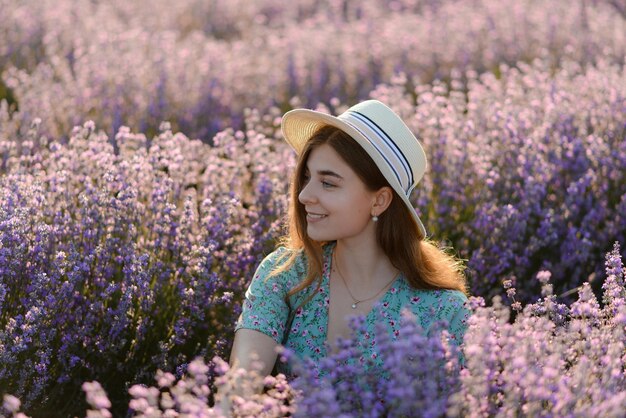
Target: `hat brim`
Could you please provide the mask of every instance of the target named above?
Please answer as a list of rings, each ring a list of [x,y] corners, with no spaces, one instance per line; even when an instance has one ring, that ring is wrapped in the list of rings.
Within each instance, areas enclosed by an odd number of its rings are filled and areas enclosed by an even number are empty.
[[[281,126],[284,139],[296,152],[299,155],[302,151],[307,141],[321,128],[329,125],[338,128],[352,137],[368,154],[374,161],[379,168],[385,166],[385,162],[366,137],[357,130],[337,117],[321,112],[305,109],[295,109],[288,112],[283,116]],[[423,237],[426,237],[426,231],[424,226],[413,206],[397,181],[392,175],[381,170],[383,175],[407,208]]]

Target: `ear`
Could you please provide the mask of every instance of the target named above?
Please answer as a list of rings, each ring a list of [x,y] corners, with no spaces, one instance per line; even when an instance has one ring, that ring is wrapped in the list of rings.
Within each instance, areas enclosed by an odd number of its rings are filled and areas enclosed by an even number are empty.
[[[379,216],[388,208],[391,203],[393,199],[393,192],[391,187],[385,186],[376,191],[374,196],[374,200],[371,211],[371,215],[374,216],[374,215]]]

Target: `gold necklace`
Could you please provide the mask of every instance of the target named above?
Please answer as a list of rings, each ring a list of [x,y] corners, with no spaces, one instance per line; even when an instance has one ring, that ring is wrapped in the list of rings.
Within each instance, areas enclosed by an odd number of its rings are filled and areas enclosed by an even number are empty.
[[[343,275],[340,270],[339,266],[336,260],[336,254],[337,253],[333,252],[333,257],[334,263],[337,268],[337,271],[345,286],[349,294],[353,300],[351,307],[352,309],[356,309],[357,305],[360,303],[371,300],[377,296],[392,283],[396,280],[397,276],[396,274],[392,280],[388,283],[373,296],[366,299],[361,300],[357,300],[352,294]]]

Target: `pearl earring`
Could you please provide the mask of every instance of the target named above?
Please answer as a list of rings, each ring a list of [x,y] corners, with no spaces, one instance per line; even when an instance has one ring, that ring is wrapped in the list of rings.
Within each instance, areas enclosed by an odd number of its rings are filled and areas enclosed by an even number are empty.
[[[378,220],[378,216],[377,215],[373,215],[372,217],[372,221],[375,222],[379,221]]]

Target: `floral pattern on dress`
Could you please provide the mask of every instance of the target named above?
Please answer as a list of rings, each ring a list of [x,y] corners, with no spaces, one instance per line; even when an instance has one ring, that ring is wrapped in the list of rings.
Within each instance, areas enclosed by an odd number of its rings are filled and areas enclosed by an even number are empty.
[[[444,320],[448,323],[448,331],[453,342],[460,343],[467,328],[470,311],[466,305],[467,298],[463,293],[453,290],[425,290],[412,288],[401,273],[389,290],[378,300],[369,313],[365,316],[366,328],[362,343],[365,357],[380,361],[377,350],[376,323],[382,320],[393,339],[398,338],[403,309],[408,309],[416,318],[423,329],[427,333],[436,322]],[[282,246],[269,255],[260,263],[246,292],[241,314],[235,327],[235,331],[242,328],[257,330],[273,338],[278,344],[282,344],[290,309],[285,300],[286,293],[304,278],[306,270],[306,261],[303,251],[299,256],[293,266],[288,270],[267,280],[268,275],[276,265],[277,261],[289,250]],[[319,289],[316,281],[308,289],[290,297],[290,307],[295,308],[308,296],[310,290],[316,294],[303,306],[296,310],[286,341],[284,345],[301,358],[310,358],[317,362],[328,355],[329,347],[326,342],[330,299],[329,287],[332,253],[335,243],[329,243],[324,248],[323,272]],[[289,366],[279,363],[278,370],[290,374]]]

